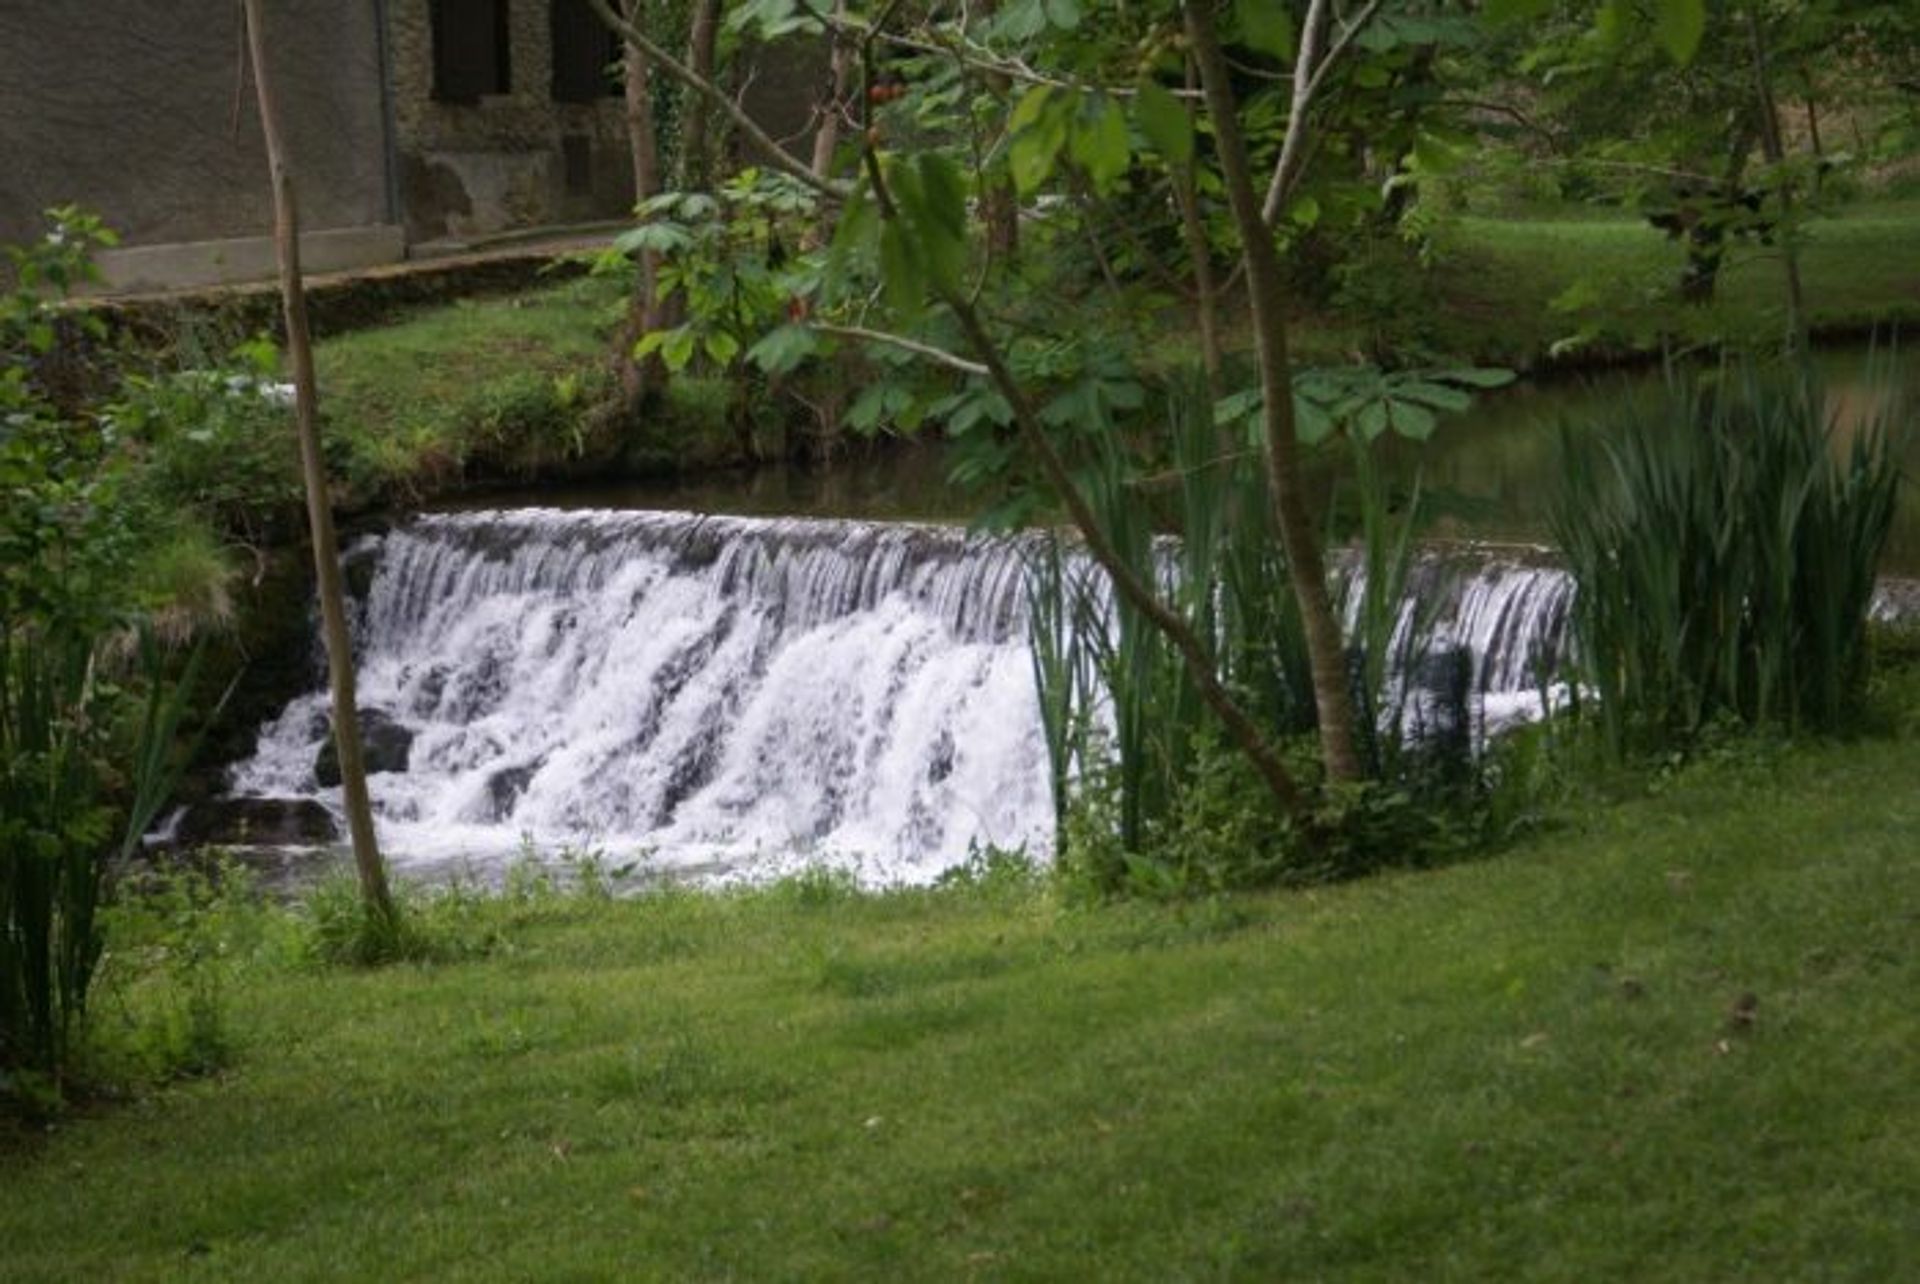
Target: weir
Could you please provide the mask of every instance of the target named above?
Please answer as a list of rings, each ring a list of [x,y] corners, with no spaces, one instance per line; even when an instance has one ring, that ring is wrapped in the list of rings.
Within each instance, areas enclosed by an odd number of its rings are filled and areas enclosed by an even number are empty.
[[[846,867],[869,883],[926,881],[985,843],[1050,852],[1053,817],[1026,632],[1025,559],[1047,536],[983,537],[940,525],[704,516],[651,511],[527,509],[421,516],[363,549],[374,570],[356,621],[361,706],[386,726],[390,768],[370,776],[382,841],[397,866],[459,858],[497,862],[531,841],[546,855],[568,845],[725,878],[763,878],[819,862]],[[1566,575],[1531,555],[1427,556],[1413,575],[1434,651],[1462,647],[1471,657],[1476,717],[1493,724],[1539,709],[1541,668],[1559,654],[1571,589]],[[234,794],[336,801],[315,775],[328,736],[325,692],[316,688],[263,728],[257,751],[232,771]]]

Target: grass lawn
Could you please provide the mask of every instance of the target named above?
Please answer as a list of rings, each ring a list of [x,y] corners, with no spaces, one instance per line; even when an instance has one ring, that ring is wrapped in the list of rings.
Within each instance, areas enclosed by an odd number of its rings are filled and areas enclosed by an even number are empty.
[[[1650,798],[1589,812],[1497,859],[1314,891],[1196,906],[1072,909],[1034,886],[855,897],[817,879],[748,894],[530,903],[494,952],[472,961],[358,972],[263,959],[241,967],[229,995],[236,1051],[227,1071],[77,1117],[0,1153],[0,1274],[7,1279],[1565,1279],[1902,1279],[1920,1270],[1920,957],[1920,789],[1912,736],[1733,757],[1687,769]]]
[[[1547,215],[1533,219],[1464,217],[1443,233],[1436,262],[1442,342],[1461,352],[1523,365],[1534,364],[1551,343],[1591,323],[1604,350],[1657,348],[1664,334],[1683,344],[1719,335],[1775,338],[1784,324],[1785,286],[1779,249],[1750,244],[1730,249],[1714,305],[1688,309],[1671,299],[1685,259],[1683,246],[1637,217]],[[1802,255],[1803,284],[1810,320],[1818,328],[1855,330],[1899,321],[1920,323],[1920,200],[1866,202],[1809,223]],[[1557,311],[1552,301],[1583,280],[1591,287],[1590,305],[1578,312]]]
[[[416,493],[437,488],[489,452],[524,463],[566,454],[573,411],[605,375],[608,341],[619,316],[621,286],[609,278],[579,277],[528,293],[463,301],[421,309],[399,322],[322,339],[315,351],[322,409],[331,451],[351,490],[360,495]]]

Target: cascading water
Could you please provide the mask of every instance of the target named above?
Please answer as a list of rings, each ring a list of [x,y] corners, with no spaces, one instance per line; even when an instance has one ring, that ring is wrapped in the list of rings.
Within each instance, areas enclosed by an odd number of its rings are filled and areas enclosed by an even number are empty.
[[[398,860],[499,856],[528,838],[542,847],[591,843],[615,853],[649,848],[661,864],[757,877],[814,861],[850,864],[869,881],[923,880],[965,856],[972,842],[1045,848],[1052,815],[1027,650],[1019,548],[936,527],[619,512],[530,511],[427,516],[382,540],[360,630],[360,701],[413,733],[404,771],[376,773],[370,781],[384,843]],[[323,694],[300,698],[264,730],[257,753],[234,773],[236,794],[321,797],[314,766],[327,734]]]
[[[939,526],[616,511],[516,510],[422,517],[379,540],[358,630],[360,700],[401,736],[401,761],[370,779],[384,845],[398,863],[500,859],[530,840],[543,850],[592,844],[618,856],[647,850],[659,866],[723,877],[764,877],[819,861],[853,868],[866,882],[925,881],[981,843],[1049,851],[1053,816],[1025,628],[1024,561],[1035,537],[986,538]],[[1471,655],[1473,690],[1489,725],[1538,707],[1541,666],[1557,656],[1571,588],[1564,573],[1523,558],[1478,559],[1457,572],[1430,558],[1417,574],[1432,651],[1454,647]],[[236,795],[335,801],[315,775],[328,730],[324,692],[294,700],[232,776]]]

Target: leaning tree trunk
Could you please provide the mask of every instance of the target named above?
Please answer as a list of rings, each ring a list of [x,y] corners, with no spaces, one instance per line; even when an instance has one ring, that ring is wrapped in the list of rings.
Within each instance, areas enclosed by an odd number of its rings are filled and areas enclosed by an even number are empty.
[[[1333,613],[1322,552],[1315,530],[1309,488],[1299,466],[1281,268],[1272,232],[1267,225],[1253,184],[1229,69],[1214,30],[1211,0],[1187,0],[1185,11],[1189,39],[1207,101],[1230,208],[1241,236],[1264,405],[1262,414],[1268,482],[1292,586],[1302,616],[1326,770],[1331,781],[1356,781],[1365,775],[1357,743],[1354,701],[1341,631]]]
[[[390,922],[395,912],[375,837],[358,725],[354,678],[338,552],[317,429],[316,381],[298,252],[298,222],[295,195],[271,87],[261,0],[243,0],[248,43],[273,188],[276,238],[289,353],[293,364],[296,424],[331,685],[334,735],[338,752],[349,831],[364,898],[372,914]]]

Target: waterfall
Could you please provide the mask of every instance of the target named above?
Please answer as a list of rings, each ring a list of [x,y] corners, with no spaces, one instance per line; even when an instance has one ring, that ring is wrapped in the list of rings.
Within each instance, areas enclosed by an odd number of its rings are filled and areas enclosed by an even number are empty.
[[[1044,850],[1052,821],[1024,624],[1022,565],[1017,542],[967,538],[959,529],[845,522],[743,519],[642,512],[526,510],[423,517],[381,540],[358,634],[360,704],[411,732],[403,769],[369,777],[383,842],[398,862],[500,857],[529,839],[544,850],[589,843],[619,856],[650,850],[659,863],[762,876],[815,861],[849,864],[871,882],[926,880],[982,842]],[[237,794],[333,799],[316,784],[315,763],[327,735],[325,694],[302,696],[263,731],[257,752],[233,774]]]
[[[422,516],[374,543],[371,584],[356,612],[360,707],[381,725],[391,760],[369,778],[384,847],[397,865],[504,859],[529,841],[548,854],[570,844],[720,878],[763,878],[816,862],[845,866],[867,882],[926,881],[982,843],[1050,851],[1052,811],[1025,629],[1024,559],[1040,536],[985,538],[942,526],[622,511],[517,510]],[[1416,577],[1433,646],[1465,650],[1489,725],[1539,703],[1537,665],[1556,656],[1571,588],[1564,573],[1521,557],[1481,558],[1461,570],[1444,558],[1423,559]],[[338,800],[315,776],[328,728],[324,690],[294,700],[231,775],[236,796]]]

